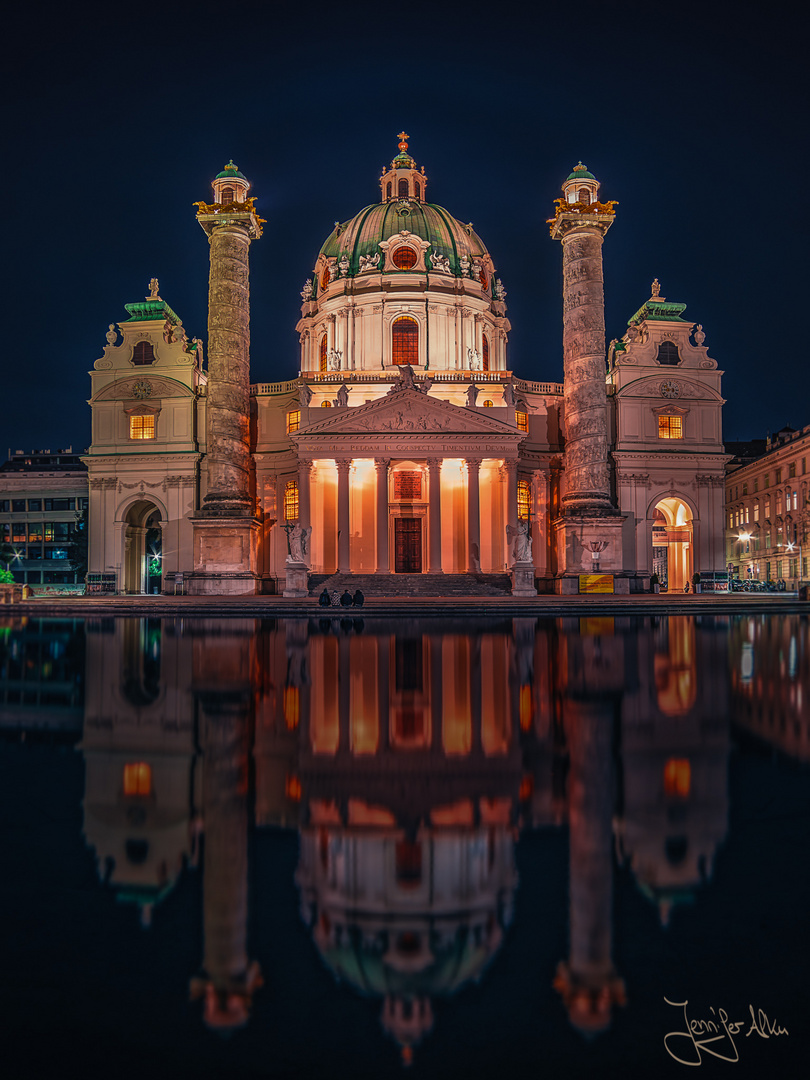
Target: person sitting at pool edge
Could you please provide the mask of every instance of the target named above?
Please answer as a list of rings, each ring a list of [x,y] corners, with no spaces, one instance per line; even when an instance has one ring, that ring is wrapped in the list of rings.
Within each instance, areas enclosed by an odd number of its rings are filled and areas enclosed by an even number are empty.
[[[342,595],[340,599],[340,605],[344,607],[348,607],[352,606],[352,596],[350,592],[346,589]]]
[[[330,606],[330,599],[328,591],[325,587],[319,597],[319,605],[322,607],[326,607]]]
[[[354,593],[353,602],[353,606],[358,607],[362,607],[364,603],[364,595],[362,591],[358,588]]]

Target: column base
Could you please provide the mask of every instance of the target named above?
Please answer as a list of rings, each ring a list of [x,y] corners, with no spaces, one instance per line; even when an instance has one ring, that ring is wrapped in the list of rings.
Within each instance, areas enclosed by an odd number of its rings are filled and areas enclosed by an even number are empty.
[[[520,597],[528,597],[537,595],[537,590],[535,586],[535,569],[533,563],[529,562],[516,562],[511,569],[510,574],[512,581],[512,595]]]
[[[257,573],[257,554],[260,523],[251,518],[211,518],[199,517],[192,519],[194,571],[188,575],[188,593],[192,595],[255,595],[259,590],[259,577]]]
[[[285,567],[286,573],[286,581],[283,596],[286,598],[303,598],[308,596],[308,576],[309,570],[305,563],[292,563],[288,562]]]
[[[626,516],[614,511],[610,513],[566,515],[556,519],[553,524],[554,537],[557,559],[557,577],[577,577],[595,573],[619,575],[624,573],[623,546],[623,529]],[[606,545],[594,559],[590,543],[606,541]],[[595,561],[599,566],[599,571],[594,570]]]

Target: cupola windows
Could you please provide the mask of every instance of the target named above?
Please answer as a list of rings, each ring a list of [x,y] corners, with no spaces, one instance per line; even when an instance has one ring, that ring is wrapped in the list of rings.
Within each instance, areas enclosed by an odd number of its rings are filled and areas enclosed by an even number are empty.
[[[588,188],[584,187],[579,190],[579,202],[589,206],[591,200],[590,195]]]
[[[134,344],[132,363],[137,366],[145,366],[154,364],[155,360],[154,347],[149,341],[139,341]]]
[[[392,197],[392,185],[389,181],[386,186],[386,197],[389,201]]]
[[[417,254],[412,248],[403,245],[397,248],[393,253],[392,260],[397,268],[403,270],[411,269],[416,265],[418,258]]]
[[[409,194],[409,187],[407,179],[400,179],[398,182],[398,197],[403,198],[407,198]]]
[[[227,205],[236,201],[236,198],[234,189],[230,187],[223,187],[221,190],[221,194],[220,198],[223,205]]]
[[[403,316],[394,322],[392,328],[392,364],[397,365],[406,365],[417,366],[419,361],[419,326],[416,320],[408,316]]]
[[[669,366],[675,366],[679,364],[681,359],[679,353],[677,345],[671,341],[662,341],[658,347],[657,361],[660,365]]]

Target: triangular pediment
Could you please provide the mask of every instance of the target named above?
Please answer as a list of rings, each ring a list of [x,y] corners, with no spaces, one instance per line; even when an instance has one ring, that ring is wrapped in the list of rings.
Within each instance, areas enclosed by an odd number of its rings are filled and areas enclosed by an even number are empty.
[[[358,434],[362,435],[394,433],[398,435],[409,434],[483,435],[516,438],[519,442],[523,435],[514,426],[476,410],[458,406],[429,396],[415,389],[404,388],[394,390],[382,397],[361,406],[340,408],[331,411],[328,417],[302,428],[297,434],[300,439],[313,436]]]

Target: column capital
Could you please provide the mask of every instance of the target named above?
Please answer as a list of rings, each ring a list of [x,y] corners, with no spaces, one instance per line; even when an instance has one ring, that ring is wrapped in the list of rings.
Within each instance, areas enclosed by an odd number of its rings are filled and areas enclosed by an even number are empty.
[[[352,463],[352,459],[347,458],[345,459],[335,459],[337,470],[339,475],[342,474],[348,475]]]
[[[298,464],[299,472],[304,470],[309,471],[313,467],[314,463],[313,459],[298,457]]]
[[[385,469],[387,470],[390,465],[391,459],[389,458],[374,458],[375,467],[379,470]]]
[[[433,471],[441,467],[444,459],[443,457],[430,457],[426,459],[426,463],[429,469],[429,470]]]
[[[466,456],[464,460],[465,460],[468,470],[472,469],[473,470],[478,471],[482,463],[483,459],[479,457],[470,456]]]

